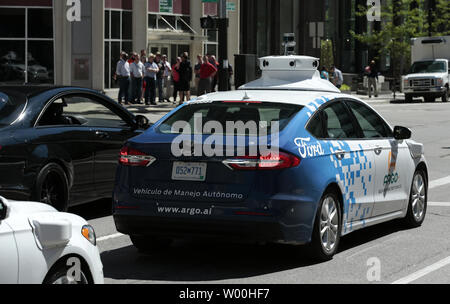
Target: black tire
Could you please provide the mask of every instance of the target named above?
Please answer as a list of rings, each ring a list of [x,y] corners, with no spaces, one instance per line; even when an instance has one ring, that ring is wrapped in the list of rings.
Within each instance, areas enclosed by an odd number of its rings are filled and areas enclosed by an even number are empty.
[[[434,97],[433,97],[428,96],[424,97],[425,102],[428,103],[432,103],[436,101],[436,98]]]
[[[32,200],[38,201],[52,206],[59,211],[67,211],[68,207],[68,196],[69,198],[68,181],[66,175],[63,169],[58,165],[54,163],[50,163],[43,168],[38,175],[33,195],[32,196]]]
[[[408,103],[412,103],[413,101],[412,95],[408,94],[405,94],[405,102]]]
[[[168,238],[160,238],[148,236],[145,236],[131,235],[130,238],[133,244],[138,250],[140,253],[147,254],[159,251],[170,247],[173,242],[173,240]]]
[[[68,259],[69,258],[61,260],[52,267],[44,280],[43,285],[67,284],[71,284],[86,285],[93,283],[89,272],[82,263],[79,275],[80,281],[76,281],[68,276],[72,266],[66,266]]]
[[[320,202],[315,220],[314,225],[313,233],[311,242],[308,246],[308,255],[313,259],[321,262],[331,260],[336,253],[338,249],[342,230],[342,212],[339,197],[332,191],[325,193]],[[321,229],[321,225],[322,209],[324,206],[324,204],[329,197],[334,200],[337,210],[338,220],[336,238],[334,246],[330,251],[324,248],[320,231]]]
[[[419,169],[414,173],[408,205],[408,209],[407,214],[403,221],[407,228],[416,228],[420,227],[423,223],[425,219],[427,210],[428,188],[428,182],[426,178],[426,175],[424,171]],[[417,212],[415,213],[414,203],[414,186],[415,180],[417,175],[420,175],[423,181],[424,189],[424,197],[425,197],[423,205],[424,205],[423,210],[423,214],[419,219],[417,216]]]
[[[442,102],[446,103],[447,102],[448,102],[449,97],[450,93],[450,89],[447,87],[446,92],[443,94],[442,98]]]

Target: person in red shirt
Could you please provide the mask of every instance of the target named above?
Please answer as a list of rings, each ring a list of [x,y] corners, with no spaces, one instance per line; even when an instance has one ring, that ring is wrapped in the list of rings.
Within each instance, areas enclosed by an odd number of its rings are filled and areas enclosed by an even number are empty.
[[[204,56],[203,60],[203,64],[201,65],[199,74],[200,76],[198,92],[198,96],[200,96],[204,94],[210,93],[212,89],[212,78],[216,77],[217,72],[217,68],[209,62],[206,56]]]

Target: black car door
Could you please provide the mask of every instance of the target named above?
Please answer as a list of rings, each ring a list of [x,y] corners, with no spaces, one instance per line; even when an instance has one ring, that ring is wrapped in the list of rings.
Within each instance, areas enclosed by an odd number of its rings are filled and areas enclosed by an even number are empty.
[[[83,203],[94,200],[96,196],[94,182],[94,154],[96,138],[93,129],[87,125],[66,121],[62,121],[68,117],[62,112],[68,107],[63,98],[59,98],[50,102],[36,124],[36,138],[32,139],[33,150],[32,155],[38,157],[60,162],[64,164],[68,172],[67,177],[71,182],[70,186],[69,199],[71,205]]]
[[[131,116],[123,110],[105,99],[96,95],[72,95],[64,99],[69,107],[64,111],[68,115],[91,129],[95,138],[93,143],[94,155],[94,181],[97,198],[110,197],[112,193],[120,149],[126,141],[130,138],[140,134],[143,130],[137,130]]]

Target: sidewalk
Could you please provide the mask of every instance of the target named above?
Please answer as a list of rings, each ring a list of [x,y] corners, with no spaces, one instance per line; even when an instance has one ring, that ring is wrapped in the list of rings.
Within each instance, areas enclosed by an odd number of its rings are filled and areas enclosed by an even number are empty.
[[[393,101],[394,101],[394,94],[390,92],[382,92],[378,97],[374,97],[370,98],[369,97],[368,95],[361,95],[356,93],[358,92],[351,92],[350,95],[352,95],[366,102],[371,103],[389,103]],[[405,96],[403,93],[397,92],[395,95],[395,100],[400,102],[405,100]]]

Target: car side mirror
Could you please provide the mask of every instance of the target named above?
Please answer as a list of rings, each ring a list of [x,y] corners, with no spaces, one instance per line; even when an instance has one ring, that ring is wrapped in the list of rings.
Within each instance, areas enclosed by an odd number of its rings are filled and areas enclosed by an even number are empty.
[[[412,137],[412,133],[410,129],[408,128],[403,127],[399,126],[396,126],[394,129],[394,138],[397,140],[406,140],[411,138]]]
[[[0,198],[0,221],[6,219],[7,215],[8,208],[7,207],[2,198]]]
[[[147,129],[150,125],[149,119],[146,117],[142,115],[137,115],[135,119],[137,127],[140,129]]]

